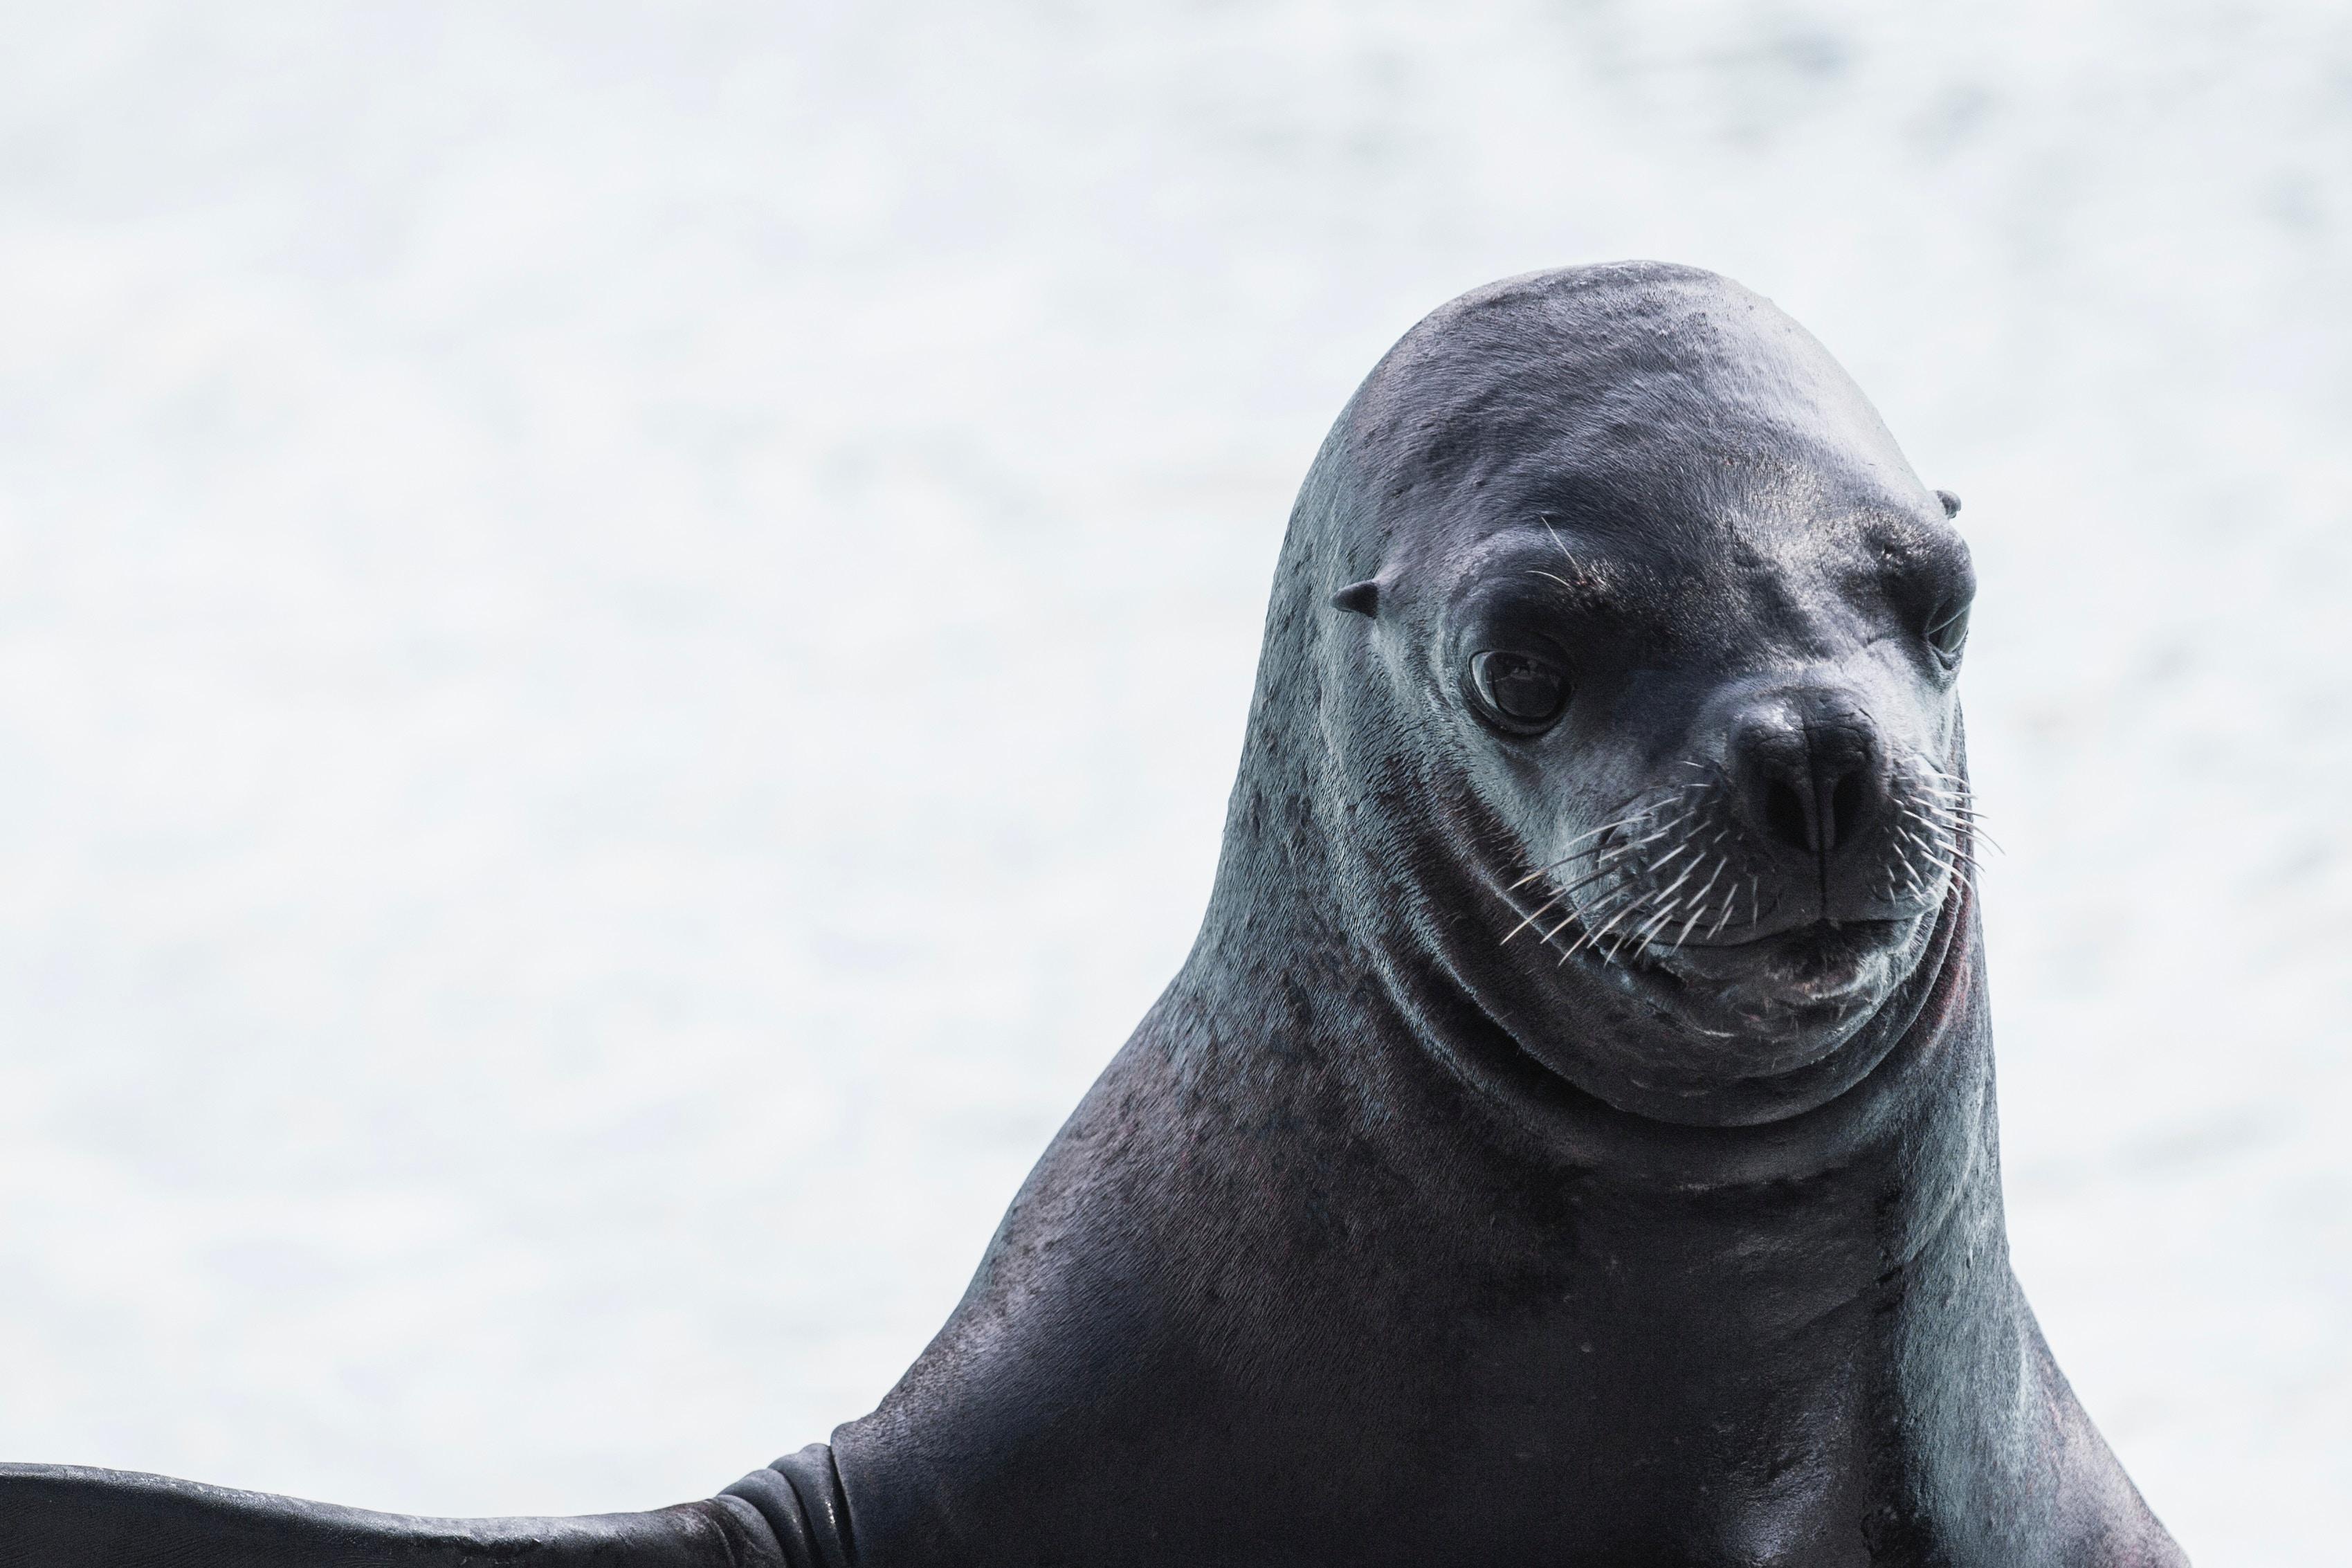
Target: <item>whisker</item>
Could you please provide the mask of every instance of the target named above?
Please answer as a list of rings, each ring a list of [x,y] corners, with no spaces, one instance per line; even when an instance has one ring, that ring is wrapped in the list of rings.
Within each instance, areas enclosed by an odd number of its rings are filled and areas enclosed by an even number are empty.
[[[1736,879],[1734,885],[1727,890],[1723,907],[1723,911],[1708,932],[1707,937],[1710,942],[1723,930],[1736,909],[1737,886]]]
[[[1559,962],[1562,965],[1579,951],[1603,937],[1637,905],[1637,901],[1622,907],[1605,925],[1591,929],[1563,953]]]
[[[1648,944],[1653,934],[1665,923],[1670,921],[1682,906],[1682,901],[1678,900],[1667,905],[1662,912],[1643,927],[1633,940],[1633,944],[1637,952],[1640,948]]]
[[[1581,574],[1583,569],[1570,552],[1548,516],[1538,514],[1554,543],[1570,568]]]
[[[1707,898],[1727,867],[1727,861],[1718,857],[1716,870],[1694,896],[1696,907],[1690,918],[1673,943],[1674,948],[1678,949],[1684,944],[1691,931],[1706,912]]]
[[[1562,897],[1556,897],[1522,919],[1501,941],[1498,945],[1507,945],[1519,933],[1559,905],[1562,900]]]
[[[1641,819],[1646,813],[1637,812],[1603,825],[1580,835],[1570,841],[1570,851],[1549,864],[1536,870],[1511,885],[1513,890],[1542,876],[1551,869],[1577,857],[1576,847],[1613,828],[1627,826]]]
[[[1683,900],[1675,898],[1676,891],[1695,875],[1698,862],[1694,860],[1675,881],[1661,889],[1650,896],[1650,902],[1654,905],[1672,900],[1665,907],[1665,911],[1659,919],[1652,921],[1636,941],[1636,947],[1646,942],[1662,920],[1670,920],[1674,912],[1681,907]]]
[[[1698,862],[1695,860],[1675,880],[1659,890],[1655,896],[1661,899],[1670,897],[1695,874]]]
[[[1968,824],[1969,835],[1971,841],[1980,838],[1998,851],[2005,855],[2006,851],[2004,847],[1978,823],[1973,821]]]
[[[1686,842],[1680,845],[1664,856],[1652,863],[1651,869],[1654,874],[1662,874],[1664,868],[1685,854],[1693,852],[1695,847]]]
[[[1612,941],[1607,952],[1603,955],[1610,963],[1622,966],[1625,950],[1633,933],[1630,927]]]

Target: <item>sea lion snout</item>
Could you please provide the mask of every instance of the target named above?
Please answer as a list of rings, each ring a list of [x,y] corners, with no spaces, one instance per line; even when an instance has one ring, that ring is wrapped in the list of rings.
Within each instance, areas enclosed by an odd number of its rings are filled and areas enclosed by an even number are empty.
[[[1883,815],[1887,790],[1883,745],[1876,725],[1852,695],[1830,687],[1810,686],[1781,690],[1752,702],[1734,719],[1727,763],[1735,796],[1750,829],[1766,842],[1825,862],[1842,853],[1850,857],[1864,828]]]

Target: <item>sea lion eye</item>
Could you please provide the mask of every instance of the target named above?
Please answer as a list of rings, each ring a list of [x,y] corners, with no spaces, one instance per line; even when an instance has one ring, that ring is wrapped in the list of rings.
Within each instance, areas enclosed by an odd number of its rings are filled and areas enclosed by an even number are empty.
[[[1490,717],[1509,728],[1523,729],[1546,724],[1557,715],[1564,705],[1570,689],[1564,673],[1547,660],[1519,653],[1492,650],[1476,654],[1470,663],[1471,686],[1478,702]]]
[[[1967,638],[1969,622],[1970,604],[1963,600],[1948,603],[1937,609],[1926,633],[1927,639],[1948,668],[1957,664]]]

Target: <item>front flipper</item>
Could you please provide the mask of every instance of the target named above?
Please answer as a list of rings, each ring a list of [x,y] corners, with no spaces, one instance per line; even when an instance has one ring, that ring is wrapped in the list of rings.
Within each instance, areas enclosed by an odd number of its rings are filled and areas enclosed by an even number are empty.
[[[564,1518],[435,1519],[374,1512],[146,1475],[81,1468],[0,1465],[0,1568],[835,1568],[848,1559],[819,1555],[821,1542],[840,1552],[842,1535],[831,1522],[803,1518],[800,1541],[781,1540],[772,1518],[793,1519],[779,1499],[761,1503],[730,1496],[651,1511]]]

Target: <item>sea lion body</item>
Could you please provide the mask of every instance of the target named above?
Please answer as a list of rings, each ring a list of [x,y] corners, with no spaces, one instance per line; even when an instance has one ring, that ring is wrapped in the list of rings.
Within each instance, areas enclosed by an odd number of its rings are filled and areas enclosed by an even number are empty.
[[[1284,548],[1216,889],[1193,953],[1030,1175],[951,1321],[877,1411],[708,1502],[672,1511],[635,1546],[549,1522],[544,1560],[864,1564],[1743,1564],[2158,1565],[2182,1562],[2057,1373],[2008,1266],[2000,1209],[1990,1049],[1955,678],[1970,583],[1964,547],[1853,384],[1795,324],[1734,284],[1691,269],[1630,263],[1513,279],[1454,301],[1410,332],[1358,392],[1308,474]],[[0,1499],[37,1501],[0,1564],[136,1560],[67,1552],[132,1495],[103,1474],[21,1471]],[[208,1562],[201,1509],[177,1522],[181,1562]]]

